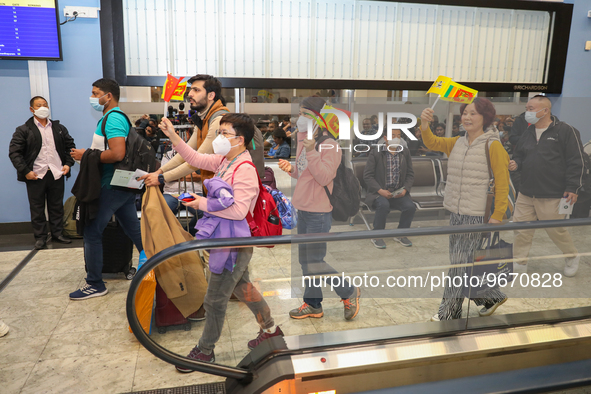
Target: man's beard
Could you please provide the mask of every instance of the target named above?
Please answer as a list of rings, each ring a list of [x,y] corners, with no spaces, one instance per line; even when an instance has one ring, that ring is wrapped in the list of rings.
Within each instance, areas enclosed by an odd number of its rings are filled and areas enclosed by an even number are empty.
[[[190,106],[191,110],[196,111],[202,113],[206,108],[208,103],[207,102],[206,98],[205,97],[202,101],[198,102],[194,105],[191,104]]]

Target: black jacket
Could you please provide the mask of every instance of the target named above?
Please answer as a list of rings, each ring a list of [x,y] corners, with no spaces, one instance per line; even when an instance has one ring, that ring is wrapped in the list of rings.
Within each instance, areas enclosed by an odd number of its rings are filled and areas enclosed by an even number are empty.
[[[18,127],[12,137],[9,147],[9,157],[17,171],[17,179],[20,181],[26,181],[26,175],[33,170],[33,165],[41,150],[42,144],[42,137],[40,132],[34,121],[34,117],[30,117],[25,124]],[[51,120],[54,140],[56,149],[63,165],[67,165],[71,168],[75,163],[74,159],[70,156],[70,150],[76,148],[73,138],[69,134],[65,126],[61,125],[58,120]],[[69,171],[66,177],[72,175]]]
[[[391,153],[384,153],[385,145],[378,151],[377,147],[371,151],[366,164],[363,177],[367,188],[366,204],[371,207],[376,198],[379,197],[378,190],[386,188],[387,154]],[[400,182],[406,190],[407,194],[409,194],[414,181],[414,172],[412,166],[412,162],[409,149],[405,148],[400,154]]]
[[[78,234],[83,235],[85,224],[96,217],[98,210],[101,191],[101,181],[100,158],[102,151],[95,149],[87,149],[83,155],[81,161],[80,171],[72,188],[72,194],[77,198],[77,204],[75,208]]]
[[[552,115],[552,122],[546,131],[541,135],[539,143],[536,138],[535,125],[530,125],[520,139],[514,151],[512,159],[516,162],[521,173],[521,181],[520,192],[529,197],[544,198],[562,198],[565,192],[579,193],[583,183],[584,167],[582,144],[578,130],[566,123],[560,121]]]
[[[525,111],[523,113],[516,117],[510,131],[509,136],[509,141],[513,147],[515,147],[525,132],[528,128],[529,124],[525,119]]]

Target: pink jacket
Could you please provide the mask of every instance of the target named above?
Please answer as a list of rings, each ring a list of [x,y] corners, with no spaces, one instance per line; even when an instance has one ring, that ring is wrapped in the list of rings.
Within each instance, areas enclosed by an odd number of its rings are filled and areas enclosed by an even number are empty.
[[[328,139],[321,143],[320,151],[314,150],[306,153],[306,157],[308,164],[305,170],[299,175],[297,165],[297,159],[302,154],[303,146],[302,140],[298,139],[296,158],[296,163],[292,163],[292,171],[289,175],[298,180],[293,194],[292,201],[293,206],[297,209],[309,212],[320,212],[324,213],[332,211],[332,206],[323,186],[327,186],[331,193],[333,189],[333,181],[336,176],[337,170],[341,162],[342,152],[340,148],[337,151],[338,142],[332,139]],[[328,147],[332,144],[332,148]]]
[[[192,166],[197,168],[214,172],[233,188],[235,203],[226,209],[217,211],[211,214],[225,219],[240,220],[244,220],[248,212],[253,212],[259,192],[258,176],[254,167],[250,165],[244,165],[239,168],[234,176],[234,181],[232,184],[232,176],[237,166],[241,163],[247,161],[252,161],[250,154],[247,150],[241,153],[228,169],[229,163],[225,156],[213,154],[200,154],[185,143],[181,141],[178,145],[174,147],[184,160]],[[207,198],[202,198],[199,203],[199,209],[205,212],[211,212],[207,210]]]

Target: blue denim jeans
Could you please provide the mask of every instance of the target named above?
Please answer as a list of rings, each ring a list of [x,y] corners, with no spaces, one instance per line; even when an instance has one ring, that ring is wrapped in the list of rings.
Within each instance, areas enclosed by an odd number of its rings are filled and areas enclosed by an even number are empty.
[[[199,210],[195,210],[194,208],[184,206],[180,203],[178,199],[168,194],[164,194],[165,201],[175,216],[179,209],[185,209],[193,215],[190,221],[189,226],[189,231],[194,237],[196,233],[195,227],[198,219],[201,219],[203,216],[203,211]],[[204,196],[200,193],[195,193],[199,195]]]
[[[102,287],[103,250],[102,239],[103,232],[112,216],[115,215],[125,233],[133,242],[140,253],[143,249],[141,237],[140,223],[137,217],[137,213],[135,205],[135,194],[130,192],[102,187],[99,202],[99,207],[96,218],[88,222],[84,229],[84,254],[87,270],[86,282],[94,286]]]
[[[304,276],[313,275],[321,275],[339,273],[323,260],[327,251],[327,247],[326,243],[314,243],[312,244],[298,244],[299,260]],[[298,234],[323,233],[329,233],[332,222],[332,212],[324,213],[308,212],[299,210],[297,226]],[[310,286],[309,281],[305,280],[304,302],[315,308],[319,308],[323,299],[322,288],[315,286]],[[354,289],[348,281],[333,289],[343,299],[348,299],[353,293]]]

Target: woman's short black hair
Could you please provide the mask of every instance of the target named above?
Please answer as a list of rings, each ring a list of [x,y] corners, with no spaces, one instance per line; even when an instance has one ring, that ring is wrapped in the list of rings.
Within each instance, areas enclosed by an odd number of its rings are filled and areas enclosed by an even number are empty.
[[[229,113],[221,117],[220,124],[231,124],[233,129],[236,131],[236,136],[244,136],[244,145],[248,146],[254,136],[255,128],[255,124],[251,117],[247,114],[241,113]]]

